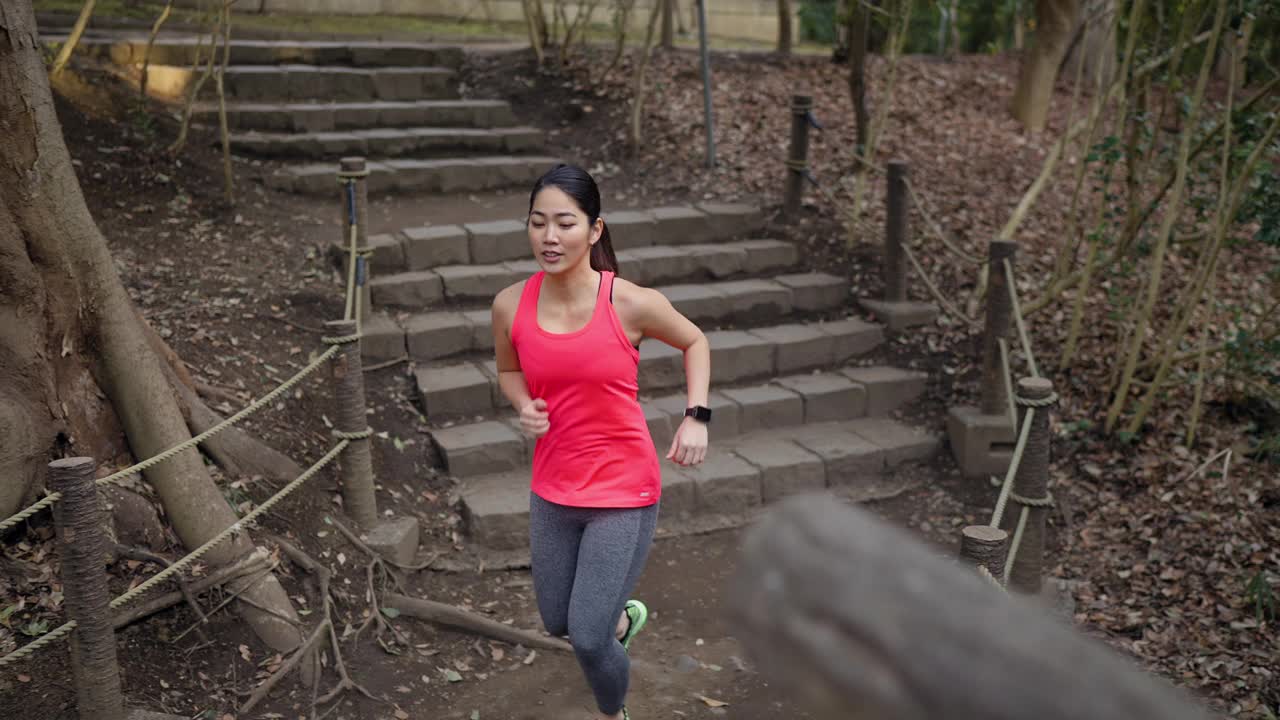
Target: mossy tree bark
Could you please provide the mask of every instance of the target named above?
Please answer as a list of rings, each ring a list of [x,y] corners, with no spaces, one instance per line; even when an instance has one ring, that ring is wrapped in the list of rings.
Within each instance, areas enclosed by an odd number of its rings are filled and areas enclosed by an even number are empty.
[[[68,453],[108,459],[127,449],[137,458],[150,457],[191,437],[165,370],[165,362],[152,347],[120,279],[106,243],[87,208],[57,119],[30,0],[8,0],[0,5],[0,167],[0,329],[0,453],[0,516],[7,516],[40,490],[47,461]],[[238,520],[213,482],[197,450],[190,450],[145,472],[146,480],[154,487],[179,538],[188,547],[196,547]],[[302,641],[292,603],[274,576],[269,575],[242,595],[268,612],[243,602],[239,609],[258,634],[275,651],[290,651]],[[215,565],[229,564],[253,550],[252,542],[243,534],[219,546],[206,556]]]

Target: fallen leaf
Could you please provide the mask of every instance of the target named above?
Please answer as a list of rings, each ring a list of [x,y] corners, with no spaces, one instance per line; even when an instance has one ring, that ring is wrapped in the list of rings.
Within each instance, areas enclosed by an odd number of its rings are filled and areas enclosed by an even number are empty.
[[[242,644],[238,647],[241,657],[247,662],[251,662],[251,653],[247,645]]]
[[[406,720],[411,716],[405,711],[397,708],[394,712],[394,716],[400,720]]]
[[[529,665],[533,662],[537,655],[536,650],[530,652],[528,656],[523,660],[523,665]]]
[[[729,703],[711,698],[703,695],[696,695],[696,697],[708,706],[713,708],[726,707],[730,704]]]

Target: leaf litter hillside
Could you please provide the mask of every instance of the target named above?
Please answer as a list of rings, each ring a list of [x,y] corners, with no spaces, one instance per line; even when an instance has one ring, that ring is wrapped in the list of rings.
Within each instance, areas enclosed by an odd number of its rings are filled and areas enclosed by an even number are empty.
[[[1276,616],[1280,577],[1280,460],[1262,444],[1280,430],[1275,406],[1242,399],[1239,385],[1213,376],[1204,391],[1207,407],[1194,448],[1182,447],[1193,395],[1190,364],[1181,365],[1136,437],[1118,439],[1099,433],[1126,327],[1112,304],[1118,295],[1137,295],[1139,275],[1131,271],[1108,274],[1083,301],[1088,313],[1073,367],[1052,374],[1061,400],[1054,416],[1055,543],[1048,558],[1054,575],[1073,582],[1078,625],[1137,658],[1144,666],[1202,694],[1232,716],[1271,717],[1280,710]],[[645,110],[644,141],[633,155],[626,134],[633,80],[630,57],[603,84],[596,81],[608,59],[603,50],[587,49],[566,68],[538,71],[526,55],[492,56],[473,67],[472,85],[486,92],[498,88],[546,125],[561,155],[593,169],[609,201],[643,204],[704,198],[743,199],[778,208],[785,179],[792,93],[812,95],[815,115],[825,128],[810,133],[809,165],[822,190],[809,187],[799,219],[774,218],[771,230],[805,246],[815,267],[851,275],[857,295],[874,296],[881,291],[876,246],[884,224],[883,177],[874,173],[851,248],[844,244],[855,171],[854,120],[846,67],[820,58],[779,59],[767,54],[719,53],[712,55],[717,169],[705,171],[702,85],[696,53],[655,51],[648,76],[653,95]],[[904,158],[920,202],[911,215],[914,247],[925,270],[958,311],[981,319],[981,305],[970,299],[979,283],[977,269],[942,248],[937,232],[969,256],[985,258],[987,241],[997,237],[1070,120],[1071,87],[1059,82],[1046,133],[1026,135],[1006,110],[1017,75],[1016,57],[966,55],[950,63],[913,55],[902,60],[876,165]],[[1245,224],[1231,253],[1223,257],[1214,307],[1196,317],[1208,345],[1227,342],[1238,329],[1257,327],[1280,294],[1277,248],[1246,241],[1259,227]],[[1016,232],[1018,291],[1024,304],[1039,297],[1064,246],[1077,164],[1093,160],[1073,145]],[[931,412],[937,429],[948,405],[976,404],[978,330],[945,312],[935,327],[898,339],[893,350],[932,372]],[[993,499],[989,490],[957,482],[922,499],[911,522],[943,543],[955,542],[947,509],[965,513],[965,522],[985,522]],[[1040,366],[1054,367],[1068,330],[1071,291],[1027,321]],[[1173,252],[1153,326],[1163,327],[1194,268],[1194,246]],[[875,56],[868,67],[870,114],[878,112],[889,62]],[[914,273],[909,281],[915,300],[931,299]],[[1280,376],[1280,358],[1271,357],[1271,377]]]
[[[1090,325],[1076,368],[1054,378],[1063,400],[1055,415],[1053,575],[1073,581],[1078,623],[1156,671],[1208,697],[1235,716],[1264,717],[1280,700],[1271,588],[1280,572],[1280,472],[1262,458],[1248,457],[1250,428],[1264,422],[1224,403],[1227,388],[1210,388],[1214,404],[1194,450],[1177,448],[1190,391],[1172,389],[1137,442],[1123,446],[1091,430],[1105,411],[1108,359],[1120,342],[1116,323],[1101,317]],[[272,168],[256,162],[237,163],[243,192],[237,209],[221,207],[217,155],[200,145],[182,162],[161,157],[173,124],[136,115],[108,125],[65,108],[62,122],[94,215],[109,237],[122,273],[144,315],[231,409],[305,364],[322,322],[341,313],[339,291],[322,259],[337,208],[264,191],[254,180]],[[784,61],[747,53],[714,55],[717,170],[702,168],[702,96],[695,54],[654,52],[643,149],[632,159],[626,141],[631,69],[627,59],[605,83],[592,83],[605,63],[591,50],[565,71],[536,73],[529,53],[472,56],[468,82],[473,95],[511,97],[518,116],[549,131],[551,150],[596,172],[609,202],[648,205],[708,198],[747,200],[776,208],[782,187],[792,92],[808,92],[826,130],[812,134],[810,160],[814,175],[841,203],[850,203],[854,131],[844,68],[813,57]],[[980,256],[1009,216],[1064,125],[1070,93],[1061,87],[1047,134],[1026,137],[1004,111],[1017,69],[1012,57],[963,57],[952,63],[905,58],[878,161],[904,157],[935,222],[967,253]],[[449,483],[434,474],[405,385],[386,371],[370,374],[371,425],[390,432],[374,441],[382,476],[423,480],[384,486],[391,508],[421,518],[429,552],[456,549],[459,518],[448,503]],[[773,231],[807,247],[814,267],[850,274],[859,295],[880,292],[874,240],[883,224],[882,179],[872,177],[858,244],[849,252],[841,212],[814,191],[797,222],[774,221]],[[929,371],[934,382],[924,411],[939,430],[946,406],[974,398],[976,333],[945,315],[936,326],[896,341],[890,351]],[[22,606],[0,622],[0,646],[59,614],[59,585],[48,571],[49,533],[43,526],[8,552],[17,580],[0,582],[0,609]],[[362,621],[365,569],[337,551],[336,534],[321,521],[337,489],[319,484],[273,520],[331,565],[345,587],[339,603],[356,626]],[[913,495],[899,519],[940,543],[952,543],[959,525],[987,520],[990,492],[948,478]],[[1070,188],[1059,178],[1050,184],[1018,231],[1020,292],[1035,298],[1058,252]],[[251,687],[278,658],[245,657],[243,667],[215,667],[198,653],[162,697],[171,707],[234,706],[237,687]],[[315,457],[328,444],[323,386],[249,425],[295,458]],[[977,283],[974,270],[941,249],[918,212],[912,219],[919,257],[942,291],[962,305]],[[1260,281],[1221,286],[1217,300],[1243,309],[1240,316],[1205,319],[1218,332],[1254,322],[1273,286]],[[435,576],[428,591],[436,599],[508,612],[507,597],[455,576]],[[1042,363],[1054,356],[1065,332],[1066,312],[1052,309],[1032,317],[1030,330]],[[160,675],[174,659],[135,632],[126,637],[138,654],[132,676]],[[228,500],[247,508],[273,489],[252,479],[227,485]],[[1251,278],[1275,256],[1233,254],[1223,276]],[[871,112],[876,113],[885,62],[871,59]],[[355,658],[366,676],[388,656],[376,649]],[[157,568],[116,567],[119,588]],[[418,684],[394,673],[378,683],[388,693]],[[55,698],[66,691],[37,671],[33,685]],[[217,637],[236,646],[237,629],[215,617]],[[472,652],[460,641],[441,652],[455,664]],[[189,618],[172,622],[174,635],[193,624]],[[10,685],[0,695],[20,697]]]

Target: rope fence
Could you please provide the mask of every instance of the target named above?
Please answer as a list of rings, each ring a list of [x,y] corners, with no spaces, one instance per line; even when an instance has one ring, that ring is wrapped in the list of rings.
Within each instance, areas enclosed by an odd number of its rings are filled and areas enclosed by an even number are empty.
[[[1000,266],[996,284],[1004,284],[1007,293],[994,292],[989,295],[985,339],[983,412],[997,412],[1006,401],[1009,422],[1018,434],[1003,481],[993,476],[990,483],[1000,489],[988,525],[963,528],[960,557],[978,568],[979,573],[1006,589],[1011,585],[1025,592],[1038,592],[1042,581],[1045,516],[1054,503],[1048,484],[1050,442],[1049,411],[1058,399],[1051,382],[1041,376],[1019,302],[1013,264],[1016,245],[993,241],[989,263]],[[1008,339],[1010,324],[1015,328],[1030,377],[1019,378],[1015,391]],[[1020,506],[1015,521],[1005,516],[1009,501]]]
[[[144,595],[152,589],[197,561],[215,547],[253,523],[257,518],[266,513],[281,500],[291,494],[338,456],[352,440],[341,439],[323,457],[276,493],[236,522],[222,530],[219,534],[137,586],[112,600],[108,606],[112,609],[120,609]],[[78,626],[75,621],[70,621],[0,658],[0,667],[4,667],[30,655],[67,635]]]
[[[320,339],[328,347],[298,372],[238,412],[201,433],[140,462],[99,479],[93,479],[95,464],[90,458],[66,458],[49,464],[51,493],[0,523],[1,533],[52,507],[61,551],[65,607],[70,620],[0,658],[0,667],[10,666],[77,631],[79,642],[73,645],[73,669],[83,717],[123,718],[110,612],[123,608],[183,571],[225,541],[243,531],[331,463],[341,457],[343,506],[359,510],[352,515],[363,528],[378,518],[368,443],[374,431],[365,424],[366,405],[361,366],[361,314],[370,307],[360,297],[367,292],[367,259],[372,249],[362,246],[367,197],[364,179],[369,175],[363,158],[344,158],[337,178],[342,182],[350,258],[343,319],[326,324],[332,333]],[[338,440],[322,457],[262,503],[181,558],[137,586],[107,602],[106,573],[100,560],[108,546],[101,524],[102,511],[96,488],[144,471],[197,446],[265,408],[327,363],[333,370],[338,422],[331,434]]]
[[[991,466],[995,444],[989,437],[1008,427],[1016,439],[1001,482],[993,473],[988,476],[1000,492],[988,524],[962,528],[961,557],[998,585],[1035,593],[1040,588],[1046,511],[1054,504],[1048,488],[1049,450],[1049,410],[1058,400],[1051,383],[1041,376],[1018,297],[1013,261],[1018,246],[1011,241],[991,241],[986,260],[962,249],[943,228],[924,192],[911,182],[907,163],[895,159],[883,168],[856,154],[857,170],[887,180],[883,273],[884,299],[861,301],[893,331],[920,322],[921,315],[909,300],[906,283],[908,266],[919,279],[939,309],[969,327],[976,328],[980,323],[947,298],[916,256],[908,223],[912,206],[919,212],[929,233],[959,262],[979,269],[984,283],[990,282],[983,322],[982,400],[977,417],[986,417],[987,427],[973,426],[988,433],[980,452]],[[848,208],[815,175],[807,161],[809,127],[821,128],[813,115],[812,97],[798,94],[792,100],[791,142],[787,158],[783,216],[794,216],[800,207],[805,181],[854,229],[870,238],[878,233],[856,210]],[[1008,336],[1014,328],[1029,375],[1015,381]],[[1011,501],[1020,507],[1015,518],[1006,512]],[[954,425],[967,432],[965,415]]]

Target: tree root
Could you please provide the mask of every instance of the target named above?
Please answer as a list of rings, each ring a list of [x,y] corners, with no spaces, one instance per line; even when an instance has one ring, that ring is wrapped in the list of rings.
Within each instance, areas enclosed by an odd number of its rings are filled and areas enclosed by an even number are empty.
[[[187,587],[193,596],[215,587],[220,586],[244,576],[271,569],[273,565],[264,553],[257,551],[234,564],[214,570],[209,576],[193,580]],[[117,616],[113,619],[113,627],[118,630],[162,610],[182,602],[187,598],[182,591],[175,591],[155,598],[144,604],[135,606],[132,610]]]
[[[114,554],[118,557],[157,564],[164,568],[168,568],[173,563],[168,559],[144,549],[132,547],[116,543],[113,549]],[[176,573],[173,578],[178,586],[181,595],[199,619],[197,627],[204,625],[208,622],[208,618],[199,604],[186,579],[182,577],[181,573]],[[209,640],[202,629],[198,631],[201,641],[205,642]]]
[[[375,701],[384,701],[352,679],[346,667],[335,630],[332,612],[333,608],[330,590],[331,572],[303,550],[279,536],[267,535],[268,539],[275,543],[293,562],[316,578],[324,617],[297,652],[256,689],[239,711],[239,715],[246,715],[269,694],[272,688],[304,659],[314,663],[314,648],[326,634],[334,656],[334,667],[339,676],[339,683],[323,696],[315,697],[319,681],[319,671],[315,672],[316,685],[313,689],[311,712],[314,719],[316,707],[332,700],[345,690],[354,690]]]
[[[384,598],[387,606],[404,615],[454,629],[461,630],[502,641],[527,647],[572,652],[572,646],[562,639],[544,636],[531,631],[515,628],[452,605],[390,593]]]

